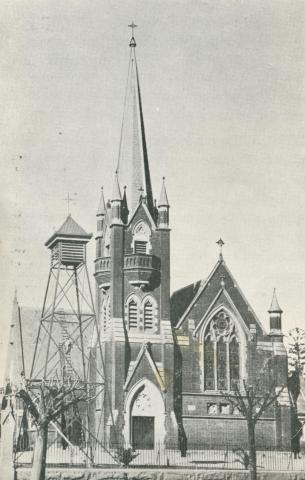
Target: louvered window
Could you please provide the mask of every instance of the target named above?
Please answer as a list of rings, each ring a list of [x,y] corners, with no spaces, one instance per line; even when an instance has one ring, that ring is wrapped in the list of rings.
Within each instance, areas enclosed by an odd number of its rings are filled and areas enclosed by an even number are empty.
[[[146,254],[147,248],[147,242],[143,241],[135,241],[134,247],[135,251],[135,254]]]
[[[133,300],[132,299],[129,303],[128,308],[128,312],[129,328],[131,329],[135,329],[137,328],[138,320],[138,308],[137,303]]]
[[[147,330],[151,330],[153,327],[153,305],[150,303],[152,302],[147,301],[144,306],[144,329]]]

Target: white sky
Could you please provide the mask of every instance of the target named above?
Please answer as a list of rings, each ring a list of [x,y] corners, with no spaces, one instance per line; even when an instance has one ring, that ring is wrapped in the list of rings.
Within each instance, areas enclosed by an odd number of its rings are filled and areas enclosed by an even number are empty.
[[[263,324],[268,325],[268,310],[273,287],[277,287],[285,331],[297,325],[304,327],[305,294],[304,253],[304,69],[305,2],[292,0],[205,1],[149,0],[142,1],[66,0],[1,0],[0,5],[0,27],[1,180],[1,299],[0,374],[2,369],[13,294],[16,285],[20,305],[41,306],[49,267],[49,254],[43,243],[65,219],[67,208],[65,198],[68,192],[78,198],[71,210],[74,218],[88,231],[95,232],[95,216],[101,184],[109,198],[117,156],[129,51],[128,45],[130,34],[127,24],[134,20],[140,27],[136,29],[137,51],[148,148],[154,193],[158,197],[162,178],[165,174],[171,209],[172,245],[171,256],[172,290],[207,276],[217,260],[218,252],[216,242],[220,236],[225,240],[224,256],[228,265]],[[93,261],[94,247],[93,240],[90,247],[90,269]]]

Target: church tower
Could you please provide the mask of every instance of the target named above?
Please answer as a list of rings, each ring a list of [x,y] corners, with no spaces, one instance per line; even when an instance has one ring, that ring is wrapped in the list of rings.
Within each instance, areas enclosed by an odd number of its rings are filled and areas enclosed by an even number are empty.
[[[170,319],[170,247],[169,206],[164,179],[159,202],[154,201],[147,150],[142,102],[136,56],[136,43],[133,32],[136,25],[132,24],[132,37],[130,41],[130,56],[118,161],[114,177],[110,201],[106,202],[102,192],[97,214],[96,258],[95,267],[97,310],[99,318],[101,344],[104,354],[108,391],[105,400],[104,425],[100,431],[104,441],[118,442],[138,448],[154,448],[159,445],[175,446],[177,441],[177,426],[174,413],[173,391],[174,345]]]

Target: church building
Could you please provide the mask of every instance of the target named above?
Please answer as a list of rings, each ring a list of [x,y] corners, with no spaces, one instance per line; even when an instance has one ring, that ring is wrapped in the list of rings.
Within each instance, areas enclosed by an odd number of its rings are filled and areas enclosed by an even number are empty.
[[[266,332],[225,263],[221,250],[223,242],[219,239],[220,253],[215,266],[206,278],[170,294],[170,208],[164,178],[160,195],[155,199],[151,181],[136,53],[136,42],[133,35],[130,42],[130,56],[118,164],[114,166],[114,181],[110,200],[106,202],[102,192],[97,214],[96,257],[95,261],[96,305],[101,333],[100,337],[103,354],[109,395],[104,398],[103,428],[98,430],[102,439],[118,440],[136,448],[154,448],[157,444],[172,447],[184,445],[201,447],[231,445],[245,445],[247,441],[246,423],[238,410],[234,409],[225,397],[237,384],[242,391],[243,383],[254,384],[268,363],[269,369],[263,381],[267,390],[274,379],[278,387],[287,385],[287,356],[283,341],[281,318],[282,312],[274,293],[270,309],[270,330]],[[266,411],[256,426],[257,446],[290,448],[290,404],[286,387],[273,406]]]
[[[288,379],[287,354],[283,343],[282,314],[275,292],[269,308],[270,324],[268,331],[264,329],[225,262],[222,254],[223,240],[218,240],[219,256],[210,273],[202,272],[203,278],[171,294],[170,279],[170,230],[170,207],[164,179],[156,200],[152,186],[136,53],[136,41],[132,35],[118,162],[113,168],[113,188],[106,198],[102,189],[97,215],[95,273],[95,303],[84,321],[97,319],[97,334],[90,336],[79,319],[80,338],[91,337],[84,347],[90,351],[88,365],[96,364],[103,373],[106,384],[102,396],[90,403],[90,428],[101,443],[112,446],[121,444],[137,449],[176,448],[207,448],[247,446],[247,427],[245,419],[228,399],[235,389],[243,393],[245,385],[260,385],[260,393],[274,389],[280,393],[277,399],[262,415],[256,426],[256,445],[260,448],[291,448],[291,408],[287,386]],[[39,323],[49,321],[49,314],[44,316],[36,309],[26,309],[20,306],[15,295],[10,334],[6,385],[17,383],[21,372],[26,380],[32,379],[33,365],[50,370],[52,357],[50,347],[55,345],[59,355],[58,363],[64,379],[69,374],[67,366],[78,353],[74,366],[79,362],[80,342],[74,333],[68,336],[68,324],[71,320],[70,303],[62,310],[57,310],[56,290],[64,298],[59,287],[55,286],[52,321],[57,328],[45,327],[40,332],[49,332],[46,349],[36,340]],[[77,282],[76,267],[85,268],[86,247],[91,237],[69,216],[62,226],[46,243],[51,253],[52,278],[68,272],[68,282],[75,274],[74,288]],[[22,424],[23,411],[17,409],[17,426]],[[35,441],[35,426],[28,426],[31,431],[30,444]],[[97,384],[98,380],[88,366],[91,383]],[[77,319],[81,318],[77,292]],[[40,355],[34,353],[39,343]],[[67,265],[67,272],[59,270]],[[82,368],[87,371],[83,359]],[[160,164],[151,167],[160,169]]]

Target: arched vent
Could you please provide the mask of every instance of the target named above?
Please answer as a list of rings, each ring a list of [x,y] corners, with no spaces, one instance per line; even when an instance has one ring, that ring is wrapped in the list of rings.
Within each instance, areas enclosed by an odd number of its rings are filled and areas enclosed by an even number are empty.
[[[138,320],[138,308],[137,303],[133,300],[132,299],[129,303],[128,308],[128,315],[129,327],[130,329],[134,329],[137,328]]]
[[[149,330],[153,329],[153,306],[151,302],[149,301],[147,301],[144,306],[144,330]]]

